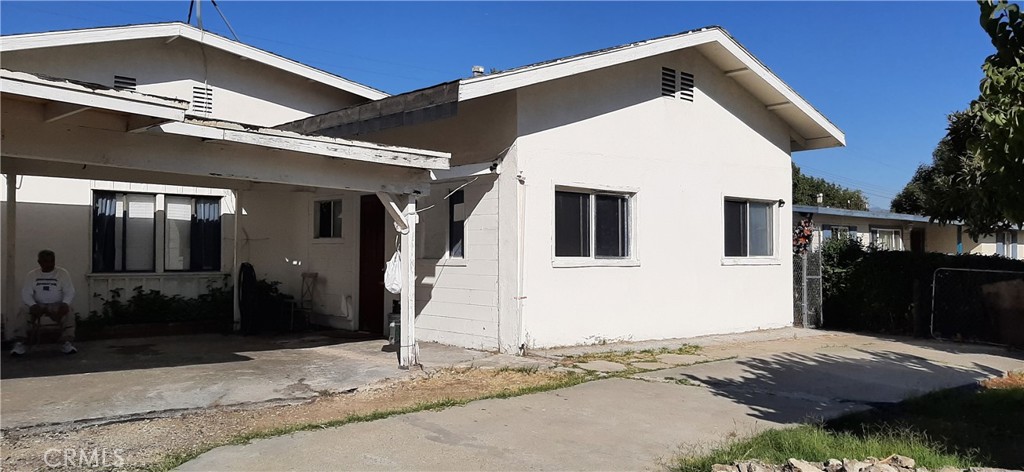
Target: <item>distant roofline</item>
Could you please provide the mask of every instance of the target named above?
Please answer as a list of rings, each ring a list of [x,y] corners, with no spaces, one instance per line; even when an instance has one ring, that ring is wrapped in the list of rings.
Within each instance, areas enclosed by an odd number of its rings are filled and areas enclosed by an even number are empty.
[[[199,29],[191,25],[180,22],[168,22],[52,31],[0,36],[0,53],[5,52],[95,43],[157,38],[167,38],[171,41],[178,37],[183,37],[281,70],[370,100],[377,100],[390,96],[387,93],[316,68],[255,47],[226,38],[215,33]]]
[[[854,210],[837,208],[802,205],[793,205],[791,210],[795,213],[807,213],[836,216],[841,216],[899,221],[914,222],[921,222],[932,223],[931,219],[926,216],[906,214],[882,211],[860,210]],[[958,224],[958,222],[953,222],[949,224]]]

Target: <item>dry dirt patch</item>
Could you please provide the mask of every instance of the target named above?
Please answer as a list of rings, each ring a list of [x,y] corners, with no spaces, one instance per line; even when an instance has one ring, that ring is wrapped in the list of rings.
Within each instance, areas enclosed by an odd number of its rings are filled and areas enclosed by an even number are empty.
[[[308,403],[243,410],[220,408],[210,409],[173,418],[158,418],[54,432],[29,432],[5,431],[0,439],[0,449],[3,455],[2,470],[51,470],[54,463],[62,462],[60,453],[51,453],[48,461],[43,461],[47,450],[107,450],[112,455],[115,449],[123,460],[123,469],[136,470],[157,467],[168,455],[188,455],[242,436],[254,435],[280,429],[343,420],[353,415],[365,415],[377,412],[409,409],[421,404],[451,400],[468,400],[563,384],[577,374],[548,370],[471,368],[467,369],[445,369],[424,373],[412,379],[385,380],[348,394],[325,394]],[[111,455],[108,465],[115,461]]]

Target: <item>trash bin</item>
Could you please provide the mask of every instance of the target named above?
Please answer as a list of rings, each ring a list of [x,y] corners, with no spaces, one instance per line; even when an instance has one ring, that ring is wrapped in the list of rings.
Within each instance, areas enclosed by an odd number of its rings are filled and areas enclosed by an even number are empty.
[[[393,300],[392,312],[388,314],[389,342],[392,345],[396,345],[400,344],[401,313],[401,304],[399,300]]]
[[[396,345],[400,343],[401,315],[400,313],[392,313],[388,314],[389,332],[389,336],[388,338],[391,345]]]

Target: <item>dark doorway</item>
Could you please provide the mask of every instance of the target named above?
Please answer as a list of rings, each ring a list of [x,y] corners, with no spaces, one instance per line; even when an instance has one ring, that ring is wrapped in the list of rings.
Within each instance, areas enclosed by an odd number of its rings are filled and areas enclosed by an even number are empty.
[[[911,251],[917,253],[921,253],[925,252],[925,228],[913,228],[910,233]]]
[[[359,330],[378,336],[384,336],[384,282],[385,250],[384,231],[385,213],[383,205],[376,195],[366,195],[361,197],[360,207],[359,274]]]

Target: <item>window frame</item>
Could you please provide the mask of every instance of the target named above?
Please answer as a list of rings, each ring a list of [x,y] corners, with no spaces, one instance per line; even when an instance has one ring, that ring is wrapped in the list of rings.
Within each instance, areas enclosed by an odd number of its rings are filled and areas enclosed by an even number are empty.
[[[884,226],[870,226],[869,229],[871,237],[871,244],[877,247],[881,246],[878,244],[880,232],[890,232],[894,233],[894,240],[898,242],[898,248],[885,249],[883,250],[896,251],[902,251],[906,250],[903,240],[903,228]]]
[[[172,192],[140,191],[100,188],[90,188],[91,196],[89,226],[90,263],[87,275],[142,274],[200,274],[223,273],[223,248],[220,248],[220,260],[216,269],[205,270],[189,269],[167,269],[168,250],[167,197],[180,197],[191,199],[191,213],[190,222],[194,225],[196,199],[207,198],[219,200],[219,209],[218,222],[221,226],[221,241],[223,237],[224,196],[216,194],[195,194]],[[119,195],[122,202],[129,195],[145,195],[154,197],[153,226],[152,236],[153,252],[152,270],[123,270],[119,268],[109,271],[96,270],[94,241],[96,221],[95,217],[96,197],[100,193]],[[124,245],[127,241],[127,235],[122,233],[122,251],[125,251]],[[122,225],[127,224],[127,219],[116,214],[115,219],[122,218]],[[121,267],[126,267],[126,259],[122,256]],[[128,210],[126,203],[122,209],[126,214]],[[192,249],[190,244],[189,256],[191,259]],[[115,256],[115,267],[118,262]]]
[[[830,227],[831,235],[830,239],[851,239],[851,230],[850,226],[846,225],[833,225]],[[838,229],[843,229],[843,237],[840,237],[840,233]]]
[[[781,213],[778,199],[749,197],[741,197],[723,193],[720,200],[719,217],[719,228],[722,230],[719,241],[721,253],[721,264],[725,266],[742,265],[782,265],[781,257],[782,247],[780,240]],[[747,204],[743,222],[746,235],[746,251],[748,255],[739,256],[725,255],[726,249],[726,214],[726,202],[734,202]],[[771,255],[750,255],[750,214],[749,207],[750,203],[764,204],[768,207],[770,228],[768,236],[771,251]]]
[[[314,244],[327,244],[344,242],[344,231],[345,227],[344,220],[344,213],[345,207],[344,198],[340,196],[330,196],[332,197],[314,198],[311,207],[311,228],[312,240]],[[338,236],[323,237],[319,235],[320,224],[319,219],[321,204],[328,203],[332,203],[332,215],[333,213],[333,205],[336,201],[341,207],[341,214],[337,219],[339,226]]]
[[[552,213],[550,225],[551,231],[550,244],[552,267],[558,268],[581,267],[635,267],[640,265],[638,246],[637,227],[639,220],[639,190],[634,187],[619,187],[585,184],[575,184],[565,185],[555,184],[550,194],[552,198],[551,209]],[[588,234],[589,256],[556,256],[556,246],[557,242],[556,227],[558,223],[555,200],[557,192],[584,194],[588,196]],[[626,220],[627,228],[627,255],[622,257],[597,255],[596,236],[597,211],[595,198],[599,195],[618,197],[624,197],[626,201],[627,216]]]

